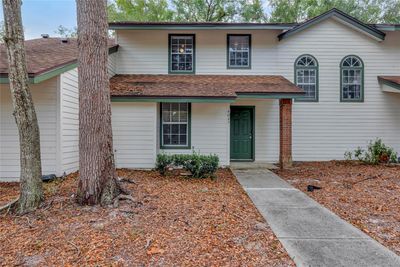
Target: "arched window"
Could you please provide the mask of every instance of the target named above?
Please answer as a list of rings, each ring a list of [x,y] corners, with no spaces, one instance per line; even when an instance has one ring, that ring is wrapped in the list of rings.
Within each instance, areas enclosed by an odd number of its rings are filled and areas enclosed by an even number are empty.
[[[304,101],[318,101],[318,62],[313,56],[309,55],[301,55],[296,59],[295,64],[295,82],[298,87],[302,88],[306,92],[305,96],[295,100]]]
[[[341,102],[362,102],[364,98],[364,65],[362,61],[358,56],[350,55],[343,58],[340,65],[341,75],[341,80],[340,84],[341,88]]]

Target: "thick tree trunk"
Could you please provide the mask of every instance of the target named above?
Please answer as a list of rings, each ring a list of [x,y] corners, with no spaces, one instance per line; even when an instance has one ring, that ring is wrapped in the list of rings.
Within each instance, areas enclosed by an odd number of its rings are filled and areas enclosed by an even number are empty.
[[[80,174],[77,196],[78,203],[91,205],[98,204],[110,204],[113,199],[120,193],[120,188],[116,178],[113,149],[111,121],[111,109],[109,87],[109,81],[107,69],[108,53],[108,28],[106,8],[106,0],[77,0],[78,30],[78,48],[79,100],[79,154],[80,160],[79,164]]]
[[[14,115],[19,132],[20,152],[20,166],[21,170],[20,179],[20,183],[21,189],[18,204],[18,213],[24,213],[30,211],[38,207],[43,198],[42,182],[41,177],[42,173],[41,166],[40,143],[40,137],[38,123],[31,94],[28,85],[28,76],[26,67],[24,43],[24,38],[21,15],[21,0],[3,0],[3,5],[5,29],[5,35],[4,39],[7,51],[7,55],[9,64],[9,78],[12,101],[14,109]]]

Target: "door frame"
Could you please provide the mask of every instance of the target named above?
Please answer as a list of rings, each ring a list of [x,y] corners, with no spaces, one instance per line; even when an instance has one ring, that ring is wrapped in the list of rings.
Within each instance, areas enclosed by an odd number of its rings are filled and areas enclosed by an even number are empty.
[[[230,162],[251,162],[255,161],[255,106],[241,105],[232,105],[230,106],[229,125],[229,138],[230,136],[229,145],[229,158]],[[251,152],[251,158],[249,159],[232,159],[231,156],[231,149],[232,137],[231,114],[232,109],[247,109],[251,110],[251,117],[252,123],[251,121],[252,129],[252,133]]]

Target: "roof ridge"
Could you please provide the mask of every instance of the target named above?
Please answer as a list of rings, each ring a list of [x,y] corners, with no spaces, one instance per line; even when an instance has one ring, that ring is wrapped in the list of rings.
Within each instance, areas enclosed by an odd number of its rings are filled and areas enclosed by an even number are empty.
[[[281,40],[308,27],[334,16],[347,22],[357,27],[371,35],[381,40],[384,40],[386,34],[378,29],[370,25],[365,23],[337,8],[333,8],[329,10],[298,25],[278,35],[278,39]]]

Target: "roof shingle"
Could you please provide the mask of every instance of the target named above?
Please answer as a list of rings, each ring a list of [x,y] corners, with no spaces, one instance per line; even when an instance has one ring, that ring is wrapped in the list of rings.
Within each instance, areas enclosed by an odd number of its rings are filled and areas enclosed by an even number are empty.
[[[398,85],[400,85],[400,76],[378,76],[378,79],[381,80],[382,80],[394,83]]]
[[[62,66],[76,62],[78,53],[77,40],[70,37],[66,43],[62,42],[62,38],[39,38],[41,39],[26,40],[25,45],[26,57],[28,76],[35,76],[40,74]],[[5,45],[1,43],[0,48],[0,76],[7,76],[8,72],[8,64]],[[110,41],[109,48],[117,46],[117,45]]]
[[[112,97],[117,97],[126,96],[139,98],[144,97],[193,97],[197,98],[208,97],[236,98],[238,94],[297,94],[301,95],[305,92],[283,77],[279,76],[255,75],[116,75],[110,79],[110,91]]]

